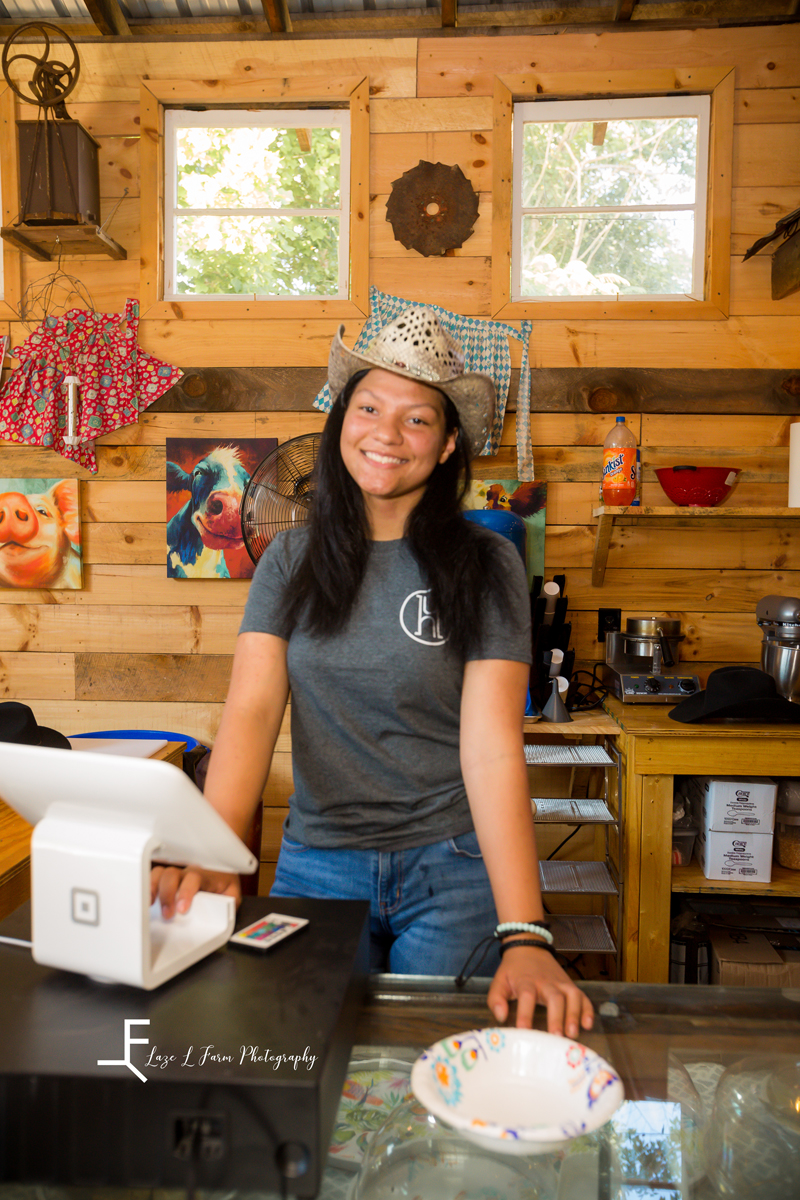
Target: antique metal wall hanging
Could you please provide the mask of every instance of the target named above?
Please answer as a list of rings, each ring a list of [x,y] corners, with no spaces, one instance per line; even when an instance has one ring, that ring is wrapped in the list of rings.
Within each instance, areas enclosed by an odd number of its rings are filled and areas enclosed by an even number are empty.
[[[59,27],[35,21],[18,28],[6,42],[2,54],[2,71],[9,88],[24,102],[38,106],[37,119],[16,121],[20,171],[20,209],[16,221],[2,229],[2,237],[27,254],[45,262],[64,253],[106,255],[123,260],[127,254],[100,226],[98,143],[77,120],[70,119],[64,100],[74,91],[81,71],[79,57],[74,43]]]
[[[442,255],[448,250],[458,248],[471,236],[478,213],[478,195],[459,166],[422,161],[392,183],[392,192],[387,203],[386,219],[392,226],[395,237],[406,248],[415,250],[424,256]]]

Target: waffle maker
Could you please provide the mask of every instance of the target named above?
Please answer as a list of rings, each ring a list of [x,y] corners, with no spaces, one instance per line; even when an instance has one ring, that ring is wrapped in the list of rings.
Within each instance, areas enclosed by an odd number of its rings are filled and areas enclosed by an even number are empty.
[[[674,704],[701,688],[698,676],[681,672],[677,667],[680,643],[684,640],[680,620],[670,618],[648,617],[644,618],[627,618],[624,631],[607,632],[606,637],[606,658],[602,674],[603,680],[611,692],[625,703]]]

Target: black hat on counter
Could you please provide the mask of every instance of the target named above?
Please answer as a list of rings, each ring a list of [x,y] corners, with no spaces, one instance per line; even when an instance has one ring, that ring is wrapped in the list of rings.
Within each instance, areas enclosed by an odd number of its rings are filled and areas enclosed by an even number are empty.
[[[30,707],[17,701],[0,702],[0,742],[4,742],[35,746],[41,746],[71,750],[71,744],[65,736],[54,730],[39,725]]]
[[[764,724],[781,723],[800,723],[800,705],[779,696],[773,675],[751,666],[731,665],[714,670],[709,674],[705,690],[697,692],[677,704],[668,714],[672,720],[687,723],[696,723],[722,721],[751,721]]]

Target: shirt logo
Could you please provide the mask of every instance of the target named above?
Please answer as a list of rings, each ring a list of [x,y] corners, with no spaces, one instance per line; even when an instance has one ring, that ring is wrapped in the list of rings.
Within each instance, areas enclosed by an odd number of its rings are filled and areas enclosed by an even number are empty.
[[[413,640],[425,645],[435,646],[443,645],[447,639],[442,635],[439,619],[428,606],[430,590],[418,590],[408,595],[401,606],[399,617],[401,626],[406,634]]]

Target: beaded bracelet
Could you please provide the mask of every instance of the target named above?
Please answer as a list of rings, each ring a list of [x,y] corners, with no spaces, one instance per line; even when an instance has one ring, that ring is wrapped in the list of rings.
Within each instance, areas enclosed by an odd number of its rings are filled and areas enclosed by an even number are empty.
[[[543,938],[548,946],[552,946],[554,942],[553,935],[547,927],[543,924],[520,922],[505,922],[498,925],[495,930],[494,936],[499,939],[509,934],[516,933],[528,933],[535,934]]]
[[[545,950],[555,957],[558,953],[554,946],[548,942],[535,941],[531,939],[519,939],[519,940],[502,944],[499,949],[501,957],[508,949],[520,946],[529,946]]]
[[[455,981],[456,987],[461,988],[476,974],[491,949],[492,943],[498,939],[497,931],[486,936],[474,946]],[[499,944],[499,952],[501,957],[506,950],[518,946],[530,946],[546,950],[555,957],[558,953],[552,944],[552,935],[550,935],[550,942],[527,939],[520,939]]]

